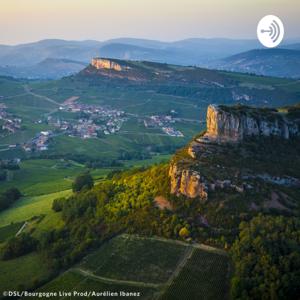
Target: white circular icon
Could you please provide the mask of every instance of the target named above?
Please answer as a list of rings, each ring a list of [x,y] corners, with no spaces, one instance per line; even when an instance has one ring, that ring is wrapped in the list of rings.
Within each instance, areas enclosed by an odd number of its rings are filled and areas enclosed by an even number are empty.
[[[268,48],[272,48],[278,46],[281,42],[283,40],[284,34],[284,26],[282,22],[277,16],[271,15],[267,15],[260,20],[257,27],[257,36],[262,45]]]

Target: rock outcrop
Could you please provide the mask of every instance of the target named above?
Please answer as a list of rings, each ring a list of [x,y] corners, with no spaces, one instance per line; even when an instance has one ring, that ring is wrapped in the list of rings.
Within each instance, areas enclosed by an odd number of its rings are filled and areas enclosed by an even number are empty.
[[[122,66],[119,64],[111,60],[107,59],[97,58],[93,58],[95,59],[92,59],[91,65],[95,67],[95,68],[99,70],[100,69],[105,69],[109,70],[122,71]]]
[[[268,109],[256,109],[248,107],[226,107],[214,105],[209,105],[207,112],[207,131],[202,141],[213,140],[220,142],[236,142],[241,141],[248,136],[277,136],[286,139],[296,136],[299,136],[299,122],[293,121],[287,118],[282,114],[274,110]]]
[[[199,197],[202,201],[206,201],[208,196],[207,192],[208,190],[207,185],[205,181],[198,172],[187,169],[180,169],[175,163],[170,166],[169,172],[171,187],[171,193],[178,195],[182,194],[190,198],[194,198]]]
[[[276,136],[283,139],[282,140],[300,136],[299,129],[300,125],[298,113],[290,114],[289,110],[285,113],[280,113],[273,109],[264,109],[241,106],[228,107],[224,106],[209,105],[207,113],[207,129],[206,133],[195,139],[184,149],[174,157],[170,165],[169,172],[171,191],[172,194],[183,195],[189,198],[197,198],[207,202],[209,194],[219,190],[223,190],[243,193],[253,189],[252,183],[253,179],[266,180],[256,174],[243,176],[240,168],[234,165],[222,164],[228,155],[230,161],[236,158],[227,152],[234,147],[238,150],[240,145],[235,145],[235,141],[242,143],[245,138],[253,136],[262,137]],[[252,168],[247,164],[247,152],[239,151],[241,161],[245,164],[247,172]],[[287,177],[291,183],[291,177],[285,176],[286,180],[284,181],[280,178],[269,182],[276,185],[278,182],[286,184]],[[263,157],[264,153],[258,154]],[[248,152],[252,151],[250,146]],[[297,142],[297,139],[290,141]],[[245,147],[248,144],[244,141]],[[295,178],[293,182],[297,182]]]

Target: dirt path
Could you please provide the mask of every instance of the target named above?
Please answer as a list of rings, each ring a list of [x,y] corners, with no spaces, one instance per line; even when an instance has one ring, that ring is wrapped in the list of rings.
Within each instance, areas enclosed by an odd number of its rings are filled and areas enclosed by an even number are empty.
[[[174,120],[179,122],[183,121],[191,123],[202,124],[206,124],[206,120],[202,120],[198,119],[200,120],[195,119],[181,118],[174,118]]]
[[[124,285],[139,287],[144,287],[153,288],[157,289],[162,287],[162,284],[158,284],[141,282],[132,281],[113,279],[104,277],[96,275],[90,271],[79,268],[73,268],[71,270],[81,274],[81,275],[85,276],[98,280],[102,282],[109,283]]]
[[[17,237],[17,236],[21,234],[24,229],[25,229],[28,224],[28,222],[26,221],[19,230],[16,234],[15,236]]]
[[[192,256],[195,251],[195,248],[191,246],[188,246],[186,250],[183,257],[177,266],[175,270],[168,280],[166,284],[166,289],[171,286],[171,285],[175,279],[179,274],[186,264],[187,262]]]
[[[10,96],[6,96],[2,98],[4,99],[10,99],[17,98],[23,96],[25,96],[29,93],[27,92],[23,93]]]
[[[128,131],[124,131],[120,130],[118,133],[118,134],[123,135],[129,135],[127,134],[131,135],[130,134],[146,136],[169,136],[171,135],[160,133],[150,133],[144,132],[146,133],[142,132]]]
[[[222,255],[227,256],[228,256],[227,252],[223,250],[210,246],[204,244],[194,243],[190,244],[186,242],[178,240],[173,240],[160,237],[147,237],[135,236],[135,238],[140,239],[147,239],[154,240],[176,244],[188,247],[190,246],[191,247],[206,251]],[[123,233],[124,236],[128,236],[130,235],[124,234]]]
[[[152,98],[150,98],[145,101],[146,102],[140,103],[132,104],[122,107],[122,109],[124,109],[132,107],[142,106],[151,102],[152,100]]]
[[[192,256],[195,250],[195,248],[191,246],[188,246],[182,258],[179,262],[172,274],[169,278],[168,280],[161,291],[156,296],[154,300],[160,299],[160,297],[166,293],[166,292],[171,286],[174,281],[180,273],[185,266],[188,261]]]
[[[31,91],[31,89],[27,86],[29,85],[25,85],[23,86],[26,93],[34,96],[38,98],[42,99],[58,106],[62,105],[61,104],[54,100],[46,96],[37,94]]]

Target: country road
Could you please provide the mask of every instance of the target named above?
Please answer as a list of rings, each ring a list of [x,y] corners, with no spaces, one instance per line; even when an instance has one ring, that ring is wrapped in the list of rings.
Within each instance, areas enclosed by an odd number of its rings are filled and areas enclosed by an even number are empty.
[[[176,278],[180,273],[185,266],[188,261],[192,256],[195,250],[195,248],[190,246],[187,246],[186,250],[183,257],[179,262],[176,268],[172,274],[169,278],[164,288],[161,293],[161,295],[162,295],[169,289]]]
[[[132,286],[140,287],[157,288],[161,288],[162,286],[162,284],[158,284],[141,282],[131,281],[114,279],[103,277],[96,275],[90,271],[79,268],[74,268],[70,270],[80,273],[85,276],[104,282],[108,283],[112,283],[116,284]]]
[[[168,239],[156,236],[150,237],[145,238],[145,237],[135,235],[134,234],[135,238],[142,239],[147,239],[171,243],[180,245],[188,247],[190,246],[198,249],[207,251],[218,254],[226,256],[228,256],[228,253],[225,251],[221,249],[210,246],[204,244],[196,243],[192,243],[190,244],[186,242],[178,240]],[[129,236],[129,235],[125,233],[124,236]]]
[[[62,103],[57,102],[54,100],[46,96],[37,94],[33,92],[32,91],[28,86],[29,85],[23,85],[24,89],[26,93],[34,96],[38,98],[42,99],[58,106],[62,105],[60,104]]]
[[[15,236],[17,237],[17,236],[21,234],[28,224],[28,222],[26,221],[19,230],[16,234]]]

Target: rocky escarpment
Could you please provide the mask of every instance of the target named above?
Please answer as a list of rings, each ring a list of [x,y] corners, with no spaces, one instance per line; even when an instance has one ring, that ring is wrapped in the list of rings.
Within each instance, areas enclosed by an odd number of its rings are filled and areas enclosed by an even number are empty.
[[[193,166],[186,167],[182,166],[180,162],[173,161],[170,166],[169,171],[170,182],[171,190],[171,194],[179,195],[183,195],[189,198],[199,198],[203,202],[207,201],[209,193],[218,190],[224,190],[224,189],[242,193],[253,188],[250,184],[244,182],[240,184],[236,184],[235,182],[230,179],[226,179],[220,180],[221,179],[208,180],[197,170],[193,170]]]
[[[171,193],[178,195],[182,194],[190,198],[200,197],[201,200],[206,201],[207,199],[207,192],[208,188],[206,183],[204,179],[200,174],[201,173],[188,169],[181,169],[176,163],[170,165],[169,174],[171,181]]]
[[[213,105],[209,105],[207,112],[207,130],[204,139],[215,140],[219,142],[234,142],[241,141],[247,137],[252,136],[277,136],[286,139],[300,135],[299,128],[299,120],[291,119],[287,117],[283,114],[271,109],[256,109],[248,107],[229,107]]]
[[[122,69],[121,65],[111,60],[107,59],[97,58],[93,58],[91,64],[93,66],[98,70],[104,69],[118,71],[122,71]]]
[[[299,111],[281,113],[271,109],[259,109],[238,106],[230,107],[210,105],[207,112],[207,131],[199,137],[195,138],[188,146],[176,154],[170,164],[169,171],[171,194],[183,195],[189,198],[198,198],[205,202],[210,198],[210,194],[220,190],[225,190],[231,192],[243,193],[255,189],[254,182],[263,181],[269,184],[288,186],[299,186],[300,179],[288,176],[286,172],[292,170],[288,167],[284,169],[284,165],[288,165],[288,156],[282,156],[282,152],[294,154],[299,145]],[[283,166],[276,167],[276,173],[271,173],[275,170],[268,161],[267,146],[273,153],[271,159],[275,159],[276,163],[280,164],[279,157],[283,162]],[[251,136],[264,137],[266,139],[246,139]],[[267,138],[271,136],[276,136],[277,140]],[[263,147],[257,147],[259,140]],[[257,173],[263,171],[265,175],[261,177],[261,173]],[[276,180],[268,180],[268,178],[276,178]],[[282,168],[282,173],[277,171]],[[284,147],[285,143],[289,150]],[[277,146],[279,141],[281,146]],[[256,149],[254,154],[252,149]]]

